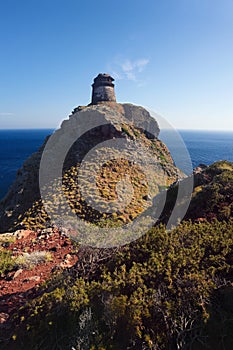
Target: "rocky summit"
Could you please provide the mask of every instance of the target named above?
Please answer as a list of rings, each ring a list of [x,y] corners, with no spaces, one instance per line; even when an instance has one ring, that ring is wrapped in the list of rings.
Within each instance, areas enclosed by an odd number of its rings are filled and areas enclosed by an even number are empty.
[[[46,139],[40,149],[29,157],[18,171],[16,179],[6,196],[0,203],[0,232],[13,231],[17,229],[43,229],[52,225],[51,219],[68,215],[67,209],[82,219],[103,225],[105,221],[115,224],[127,223],[133,220],[149,206],[153,197],[183,176],[182,172],[176,168],[167,147],[159,139],[159,129],[157,121],[153,118],[145,108],[131,104],[123,104],[115,102],[113,79],[107,75],[101,74],[93,85],[92,103],[87,106],[80,106],[74,109],[69,118],[63,121],[59,129]],[[48,199],[46,209],[41,196],[42,191]]]

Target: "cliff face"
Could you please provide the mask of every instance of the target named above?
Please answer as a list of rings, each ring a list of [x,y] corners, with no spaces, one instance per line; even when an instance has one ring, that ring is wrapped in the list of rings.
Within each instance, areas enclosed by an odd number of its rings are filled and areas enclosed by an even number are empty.
[[[80,217],[93,221],[107,219],[121,220],[125,222],[132,220],[147,207],[149,202],[161,189],[170,185],[183,175],[174,165],[168,149],[158,138],[159,128],[157,123],[144,108],[130,104],[120,104],[112,102],[106,102],[84,107],[76,108],[68,120],[64,120],[60,128],[51,137],[47,138],[41,148],[28,159],[18,171],[16,179],[5,198],[0,202],[0,232],[10,231],[17,227],[35,228],[49,226],[50,220],[42,203],[40,193],[39,176],[44,179],[43,186],[47,187],[48,191],[54,191],[58,175],[62,175],[62,189],[65,194],[70,207]],[[91,208],[91,204],[80,191],[80,183],[78,179],[81,171],[83,176],[83,160],[88,155],[89,173],[83,183],[83,187],[90,177],[95,174],[93,189],[89,183],[88,195],[95,197],[94,192],[98,192],[98,201],[101,197],[105,204],[109,201],[116,201],[120,196],[124,205],[120,205],[106,214],[103,209],[100,214],[98,208]],[[117,184],[124,182],[126,177],[131,184],[131,195],[126,190],[117,188]],[[58,172],[62,163],[62,174]],[[60,206],[59,199],[57,194],[56,201]],[[46,157],[48,163],[42,163]],[[143,174],[147,168],[147,175]],[[56,188],[56,193],[60,192]],[[44,159],[42,156],[44,150]]]

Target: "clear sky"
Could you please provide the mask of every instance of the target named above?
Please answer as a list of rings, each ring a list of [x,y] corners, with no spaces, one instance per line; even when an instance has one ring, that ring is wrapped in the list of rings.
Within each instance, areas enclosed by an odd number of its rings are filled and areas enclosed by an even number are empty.
[[[130,102],[148,107],[161,115],[177,128],[194,129],[212,129],[233,130],[233,0],[99,0],[0,0],[0,128],[55,128],[70,114],[73,108],[90,103],[92,79],[100,72],[108,72],[116,78],[116,94],[118,102]]]

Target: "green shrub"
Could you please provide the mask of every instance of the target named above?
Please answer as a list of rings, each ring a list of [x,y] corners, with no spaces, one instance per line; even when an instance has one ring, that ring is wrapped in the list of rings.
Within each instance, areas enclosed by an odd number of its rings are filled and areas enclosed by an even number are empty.
[[[0,250],[0,275],[4,275],[5,273],[14,269],[15,267],[15,261],[12,254],[12,251],[6,250],[8,251],[2,250]]]

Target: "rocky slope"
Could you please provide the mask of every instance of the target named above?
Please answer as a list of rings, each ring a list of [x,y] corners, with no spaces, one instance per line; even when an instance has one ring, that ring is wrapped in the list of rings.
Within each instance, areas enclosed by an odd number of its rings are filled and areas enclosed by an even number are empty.
[[[226,161],[219,161],[209,166],[201,166],[194,171],[194,189],[191,202],[188,210],[186,214],[186,219],[199,220],[205,219],[210,220],[217,219],[221,221],[230,219],[233,215],[233,163]]]
[[[42,176],[46,172],[46,187],[48,191],[64,192],[70,208],[82,218],[92,221],[100,221],[107,218],[114,221],[129,222],[149,205],[149,200],[155,196],[161,189],[167,187],[183,175],[175,166],[167,148],[158,138],[159,130],[157,123],[144,108],[129,104],[121,104],[109,102],[76,108],[68,120],[63,121],[62,125],[53,135],[45,141],[41,148],[26,161],[18,172],[16,180],[5,197],[0,203],[0,232],[12,231],[17,228],[27,228],[31,229],[44,228],[50,226],[50,217],[46,214],[43,204],[40,199],[39,176],[40,169]],[[85,156],[103,144],[97,161],[95,152],[89,160],[91,169],[95,169],[97,175],[95,188],[90,188],[89,192],[97,191],[104,202],[118,200],[119,190],[117,194],[117,184],[127,177],[133,186],[134,196],[125,194],[125,200],[129,202],[127,206],[106,215],[91,207],[81,195],[78,180],[80,167]],[[109,160],[109,141],[113,142],[117,140],[125,145],[128,153],[124,153],[120,146],[116,146],[116,152],[112,154],[113,160]],[[62,175],[63,179],[62,188],[58,188],[57,181],[58,164],[63,159]],[[45,148],[49,159],[48,164],[41,171],[40,164],[42,155]],[[146,159],[147,163],[143,163],[138,157],[139,153]],[[57,194],[56,199],[58,205],[62,205]],[[139,167],[134,161],[139,159]],[[95,167],[102,162],[102,167]],[[147,175],[143,174],[147,168]],[[154,164],[148,166],[149,162]]]
[[[204,165],[202,164],[193,170],[193,192],[191,198],[190,204],[184,217],[184,219],[200,222],[206,220],[210,221],[214,219],[217,219],[221,221],[230,219],[233,215],[233,163],[226,161],[218,161],[209,166]],[[176,201],[179,183],[178,183],[167,190],[167,200],[160,218],[160,222],[167,223]],[[184,183],[190,179],[187,178],[182,180]]]

